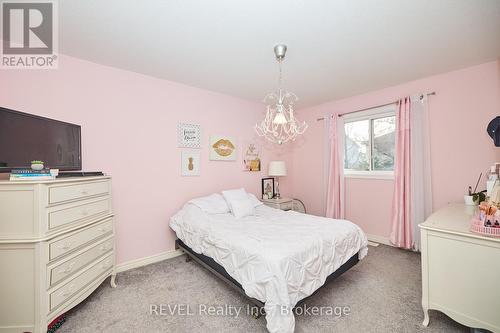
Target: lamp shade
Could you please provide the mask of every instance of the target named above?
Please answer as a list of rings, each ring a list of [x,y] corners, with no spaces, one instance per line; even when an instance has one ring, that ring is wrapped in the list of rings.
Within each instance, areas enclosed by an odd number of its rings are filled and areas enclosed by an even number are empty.
[[[269,176],[285,176],[287,175],[287,171],[286,166],[284,161],[271,161],[269,165],[269,169],[268,172]]]

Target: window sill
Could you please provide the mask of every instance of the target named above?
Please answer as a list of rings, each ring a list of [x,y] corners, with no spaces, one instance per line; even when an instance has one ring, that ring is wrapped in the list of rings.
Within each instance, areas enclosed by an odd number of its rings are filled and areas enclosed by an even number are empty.
[[[374,171],[344,171],[344,177],[346,178],[361,179],[369,179],[388,180],[394,180],[394,172]]]

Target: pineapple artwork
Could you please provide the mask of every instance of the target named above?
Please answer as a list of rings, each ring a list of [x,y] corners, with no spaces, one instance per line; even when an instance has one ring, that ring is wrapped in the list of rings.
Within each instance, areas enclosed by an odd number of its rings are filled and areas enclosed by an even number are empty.
[[[184,176],[199,176],[200,174],[200,152],[198,151],[182,151],[181,156],[181,175]]]
[[[188,160],[188,170],[191,171],[194,169],[193,161],[193,157],[189,157]]]

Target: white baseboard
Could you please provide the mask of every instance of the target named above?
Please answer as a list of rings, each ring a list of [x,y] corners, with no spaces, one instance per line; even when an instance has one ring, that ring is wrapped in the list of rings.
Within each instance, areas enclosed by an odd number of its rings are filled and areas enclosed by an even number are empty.
[[[140,267],[172,258],[182,255],[184,252],[179,249],[178,250],[168,251],[150,256],[129,261],[123,263],[117,264],[116,269],[117,273]]]
[[[177,249],[179,250],[168,251],[150,256],[133,260],[118,264],[116,267],[116,272],[118,273],[122,272],[147,265],[165,260],[179,256],[184,253],[181,249]],[[386,245],[393,246],[388,238],[382,236],[366,234],[369,241],[372,242]]]
[[[394,246],[393,245],[390,241],[390,239],[385,237],[376,235],[366,234],[367,237],[369,241],[376,243],[382,244],[390,246]]]

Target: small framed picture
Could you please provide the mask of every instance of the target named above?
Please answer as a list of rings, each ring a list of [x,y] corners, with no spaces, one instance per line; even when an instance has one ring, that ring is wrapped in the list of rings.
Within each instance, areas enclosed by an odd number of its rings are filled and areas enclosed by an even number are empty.
[[[274,198],[275,194],[275,191],[274,178],[270,177],[271,178],[263,178],[262,181],[262,198],[265,199],[270,199]]]
[[[201,148],[201,130],[200,125],[194,124],[178,123],[177,127],[178,135],[178,147],[185,148]]]
[[[181,175],[184,176],[199,176],[200,174],[200,153],[197,151],[182,151],[181,156],[181,163],[182,161],[181,170]]]
[[[251,142],[243,142],[243,170],[246,171],[257,172],[261,171],[261,164],[259,148],[255,143]]]

